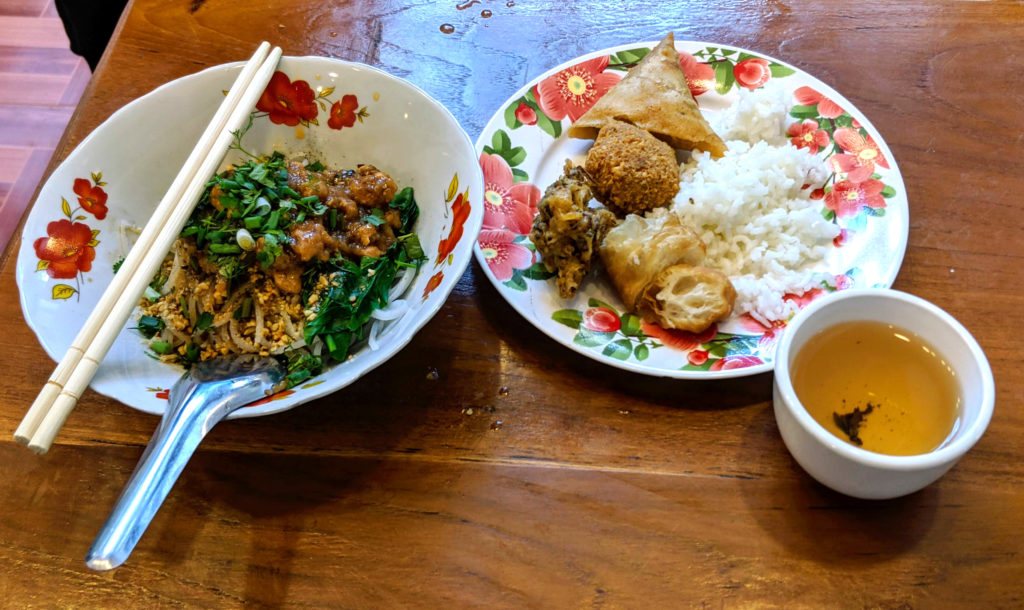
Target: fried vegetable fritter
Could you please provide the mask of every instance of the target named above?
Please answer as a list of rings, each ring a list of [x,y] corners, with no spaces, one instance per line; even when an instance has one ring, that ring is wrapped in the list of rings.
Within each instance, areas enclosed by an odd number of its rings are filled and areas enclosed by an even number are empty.
[[[593,196],[592,181],[583,169],[567,161],[564,170],[563,176],[547,188],[539,203],[530,236],[547,269],[558,274],[556,281],[561,298],[572,298],[586,275],[606,234],[617,222],[614,214],[606,209],[594,209],[587,206]]]

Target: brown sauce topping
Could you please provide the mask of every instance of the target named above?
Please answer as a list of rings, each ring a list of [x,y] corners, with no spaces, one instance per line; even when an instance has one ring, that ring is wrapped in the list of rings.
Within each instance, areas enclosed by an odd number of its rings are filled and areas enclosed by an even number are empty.
[[[293,161],[288,163],[288,185],[302,197],[317,196],[324,205],[339,211],[337,223],[333,229],[326,227],[323,217],[309,218],[291,227],[288,231],[291,241],[271,269],[274,282],[282,292],[295,294],[301,291],[302,263],[315,259],[323,261],[340,252],[352,258],[367,256],[380,257],[395,241],[394,230],[401,227],[399,212],[387,206],[397,193],[397,185],[391,177],[371,165],[362,165],[353,170],[324,169],[318,172],[311,171],[300,163]],[[383,210],[382,222],[365,219],[379,209]],[[211,192],[211,201],[217,206],[216,193]]]

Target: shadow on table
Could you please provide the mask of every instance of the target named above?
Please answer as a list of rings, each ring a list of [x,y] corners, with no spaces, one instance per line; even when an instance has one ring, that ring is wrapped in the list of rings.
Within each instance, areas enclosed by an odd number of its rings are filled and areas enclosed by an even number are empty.
[[[717,410],[738,408],[770,400],[772,377],[770,373],[737,378],[714,380],[690,380],[652,376],[617,368],[583,355],[555,341],[535,327],[515,310],[497,291],[486,277],[476,260],[471,264],[471,275],[479,308],[494,331],[517,357],[530,362],[532,368],[544,372],[552,378],[583,378],[593,391],[619,394],[626,401],[638,400],[690,410]]]
[[[160,527],[148,535],[157,538],[162,561],[170,566],[201,559],[198,554],[212,554],[226,562],[245,565],[245,586],[228,581],[217,584],[229,595],[240,595],[248,602],[274,607],[288,600],[288,587],[296,582],[295,563],[297,549],[322,543],[324,531],[338,531],[336,543],[345,545],[344,522],[356,507],[350,498],[379,484],[375,472],[381,463],[377,458],[383,454],[415,450],[416,431],[428,418],[437,417],[436,408],[444,399],[424,391],[418,397],[413,382],[389,383],[394,371],[382,366],[337,393],[273,416],[222,422],[209,435],[192,458],[169,497]],[[198,540],[212,521],[250,532],[248,549],[238,543],[240,536],[228,533],[222,542],[239,548],[216,548],[216,541]],[[397,368],[416,368],[415,379],[424,379],[415,349],[395,356]],[[432,354],[429,362],[440,368],[446,367],[444,355]],[[342,521],[340,525],[322,523],[325,517]],[[319,523],[309,521],[308,514],[316,514]],[[330,511],[316,509],[324,504],[333,506]]]
[[[759,441],[744,443],[745,447],[765,449],[763,439],[769,426],[775,431],[778,455],[770,460],[770,467],[777,471],[755,481],[743,481],[738,488],[752,515],[767,535],[794,553],[819,563],[834,566],[871,564],[898,556],[914,548],[917,543],[928,534],[934,521],[939,494],[935,484],[906,497],[887,500],[861,500],[843,495],[819,483],[803,470],[788,452],[773,422],[760,421],[748,427],[748,436]],[[765,462],[765,455],[752,453],[741,458],[749,463]],[[772,410],[768,409],[763,417],[772,418]]]

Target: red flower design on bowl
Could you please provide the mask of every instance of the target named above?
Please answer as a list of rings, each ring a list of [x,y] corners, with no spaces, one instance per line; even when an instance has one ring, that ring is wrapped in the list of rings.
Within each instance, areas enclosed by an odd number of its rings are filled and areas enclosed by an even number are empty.
[[[352,127],[355,123],[357,119],[357,115],[358,103],[357,96],[349,94],[343,96],[341,100],[333,104],[330,110],[330,117],[327,123],[329,128],[339,130],[345,127]]]
[[[460,193],[456,199],[452,204],[452,212],[453,216],[452,225],[448,236],[439,242],[438,251],[436,262],[439,263],[453,253],[456,246],[463,236],[464,229],[464,225],[469,216],[471,207],[468,200],[468,191],[465,193]]]
[[[533,253],[523,245],[513,243],[517,235],[509,231],[484,229],[479,233],[478,244],[488,265],[492,272],[499,281],[504,281],[511,278],[514,270],[528,267],[533,261]]]
[[[501,156],[484,153],[479,158],[484,177],[484,210],[483,227],[495,229],[505,227],[519,234],[525,234],[530,231],[540,197],[540,192],[537,187],[525,182],[515,183],[511,169],[506,161]]]
[[[440,285],[443,279],[443,271],[439,271],[432,276],[428,281],[424,289],[422,296],[424,299]]]
[[[733,70],[735,79],[738,84],[748,89],[753,90],[763,86],[771,77],[768,61],[760,58],[750,58],[739,62],[735,65]]]
[[[103,220],[106,216],[108,211],[106,204],[108,197],[107,193],[99,186],[93,186],[88,179],[76,178],[73,184],[73,190],[82,209],[94,215],[99,220]]]
[[[268,113],[272,123],[295,126],[302,122],[308,122],[316,119],[318,112],[314,92],[307,82],[302,80],[291,81],[287,75],[277,70],[257,103],[257,110]]]
[[[45,270],[49,276],[56,279],[72,279],[80,272],[91,271],[91,263],[95,258],[95,249],[89,245],[93,239],[92,230],[83,223],[74,223],[63,219],[51,222],[47,226],[47,236],[36,239],[33,244],[37,257],[41,260],[49,262]]]
[[[587,111],[613,86],[622,78],[620,74],[604,72],[609,62],[609,56],[601,56],[569,67],[543,80],[534,87],[534,95],[541,110],[552,120],[559,121],[568,116],[571,122],[575,122]]]

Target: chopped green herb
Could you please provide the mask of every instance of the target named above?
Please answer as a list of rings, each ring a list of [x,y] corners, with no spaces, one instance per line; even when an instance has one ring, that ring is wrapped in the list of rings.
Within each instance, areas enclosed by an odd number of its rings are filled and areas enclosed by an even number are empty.
[[[200,331],[205,330],[210,327],[214,320],[213,314],[208,312],[202,312],[198,317],[195,326],[195,330]]]
[[[399,238],[399,241],[402,245],[409,260],[416,261],[426,260],[426,257],[417,235],[414,233],[409,233]]]
[[[171,343],[159,340],[155,340],[150,343],[150,347],[158,354],[165,355],[171,352]]]
[[[137,328],[143,336],[148,339],[152,338],[163,329],[165,325],[163,321],[159,318],[147,315],[144,315],[140,317]]]

